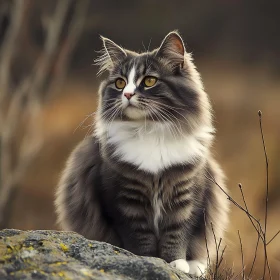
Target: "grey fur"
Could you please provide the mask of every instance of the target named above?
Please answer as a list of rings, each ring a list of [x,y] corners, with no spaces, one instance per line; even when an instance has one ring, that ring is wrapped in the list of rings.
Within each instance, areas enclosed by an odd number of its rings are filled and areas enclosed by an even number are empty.
[[[167,166],[156,173],[141,169],[135,164],[127,162],[117,153],[115,144],[109,143],[105,124],[114,121],[133,122],[120,112],[113,117],[105,113],[116,104],[105,100],[119,99],[119,95],[111,85],[119,75],[126,76],[133,64],[137,71],[137,77],[150,71],[159,75],[160,82],[148,96],[140,84],[135,93],[145,101],[152,102],[158,100],[167,106],[176,106],[177,112],[170,110],[169,115],[175,121],[180,123],[180,129],[185,133],[192,134],[200,125],[212,128],[211,107],[191,58],[186,51],[181,37],[175,32],[171,32],[164,40],[160,48],[148,53],[139,54],[123,49],[108,39],[103,38],[105,53],[98,61],[101,71],[109,70],[109,76],[100,86],[100,99],[96,124],[96,133],[80,143],[70,156],[59,185],[56,196],[56,208],[61,229],[75,231],[91,239],[105,241],[124,248],[138,255],[157,256],[169,262],[179,259],[196,260],[204,260],[208,259],[205,240],[207,240],[210,260],[215,253],[215,248],[212,225],[217,239],[223,238],[224,230],[227,224],[228,200],[214,183],[208,177],[213,177],[225,189],[223,172],[211,155],[210,150],[212,138],[200,139],[207,152],[203,155],[195,157],[189,162],[183,162]],[[157,110],[144,121],[161,123],[169,120],[162,118],[156,120]],[[162,212],[156,219],[155,208]],[[174,133],[174,143],[181,136]]]

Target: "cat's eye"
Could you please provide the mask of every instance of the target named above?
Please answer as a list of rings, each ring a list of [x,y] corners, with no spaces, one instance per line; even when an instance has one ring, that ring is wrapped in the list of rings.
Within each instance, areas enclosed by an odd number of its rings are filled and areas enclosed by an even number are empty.
[[[148,76],[144,78],[144,85],[147,87],[151,87],[155,85],[157,81],[157,78],[150,76]]]
[[[115,82],[115,85],[117,89],[123,89],[126,85],[125,79],[124,81],[122,78],[118,78]]]

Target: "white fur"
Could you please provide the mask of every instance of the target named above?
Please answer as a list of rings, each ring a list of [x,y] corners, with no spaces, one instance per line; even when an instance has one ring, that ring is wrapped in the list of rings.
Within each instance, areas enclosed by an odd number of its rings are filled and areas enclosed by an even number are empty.
[[[186,273],[189,273],[189,268],[190,270],[188,262],[184,259],[178,259],[173,261],[169,264],[172,266]]]
[[[146,111],[140,109],[135,107],[129,106],[125,108],[123,112],[126,116],[133,120],[141,120],[141,119],[143,120],[147,114]],[[132,101],[134,100],[130,101],[132,105],[134,102]],[[129,102],[128,99],[127,102]]]
[[[205,274],[207,266],[206,267],[207,260],[203,261],[193,260],[192,261],[188,261],[189,267],[189,273],[194,275],[197,276],[201,276]]]
[[[97,124],[97,136],[102,137],[106,137],[106,141],[116,146],[115,154],[120,157],[123,161],[133,164],[139,169],[153,173],[157,173],[162,170],[175,164],[192,163],[198,157],[207,157],[208,147],[202,144],[198,139],[206,140],[207,144],[211,142],[213,129],[212,127],[204,126],[200,127],[190,135],[186,134],[175,139],[169,124],[167,123],[142,122],[130,121],[115,121],[108,125],[99,120]]]
[[[133,67],[130,72],[128,76],[128,82],[127,84],[123,90],[123,97],[125,93],[134,93],[135,89],[136,89],[135,78],[136,72],[135,67]]]
[[[128,80],[127,84],[123,90],[122,97],[122,101],[123,113],[129,118],[134,120],[141,119],[145,118],[146,114],[147,114],[146,111],[136,108],[138,104],[137,100],[137,96],[133,96],[129,101],[125,96],[126,93],[134,93],[135,89],[136,89],[135,78],[136,72],[135,67],[133,67],[130,72],[128,76]],[[135,106],[129,106],[130,104]]]

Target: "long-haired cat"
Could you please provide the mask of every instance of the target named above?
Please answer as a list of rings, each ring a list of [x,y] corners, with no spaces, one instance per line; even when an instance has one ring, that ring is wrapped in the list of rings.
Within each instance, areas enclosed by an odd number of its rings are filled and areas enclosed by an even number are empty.
[[[56,206],[59,222],[64,230],[76,231],[88,238],[108,242],[126,249],[138,255],[160,257],[184,272],[200,275],[206,270],[208,262],[216,252],[213,231],[217,240],[223,237],[223,232],[227,224],[228,202],[222,192],[209,178],[214,177],[216,182],[224,188],[223,173],[211,154],[210,149],[214,134],[210,104],[199,75],[193,63],[191,55],[187,53],[182,39],[177,32],[171,32],[164,39],[159,48],[139,54],[122,48],[109,39],[102,37],[105,52],[97,61],[100,67],[100,72],[108,71],[108,77],[100,84],[99,101],[94,134],[80,143],[69,158],[56,194]]]

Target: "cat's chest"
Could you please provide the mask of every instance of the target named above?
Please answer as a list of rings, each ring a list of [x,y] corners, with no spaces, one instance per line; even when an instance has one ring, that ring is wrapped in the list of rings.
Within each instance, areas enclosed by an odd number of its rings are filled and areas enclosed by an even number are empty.
[[[123,127],[119,127],[119,130],[115,125],[108,134],[108,143],[113,144],[114,148],[114,155],[118,157],[121,161],[134,165],[138,169],[155,174],[174,165],[190,163],[199,157],[203,156],[207,149],[197,138],[196,135],[188,135],[177,139],[171,136],[170,131],[156,131],[149,133],[142,132],[143,134],[133,132]]]

